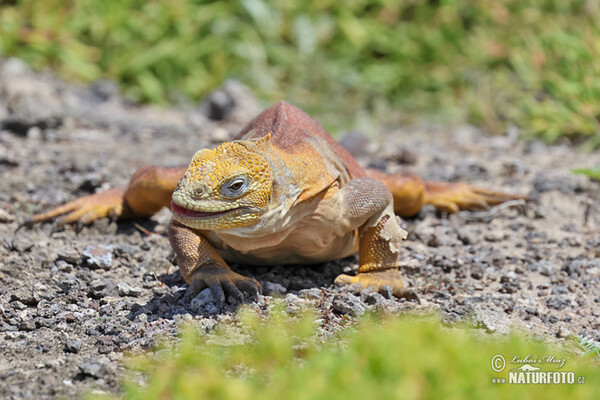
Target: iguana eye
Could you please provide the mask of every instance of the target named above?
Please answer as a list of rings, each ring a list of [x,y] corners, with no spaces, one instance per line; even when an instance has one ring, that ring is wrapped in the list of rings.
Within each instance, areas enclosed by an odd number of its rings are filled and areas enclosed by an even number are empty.
[[[223,196],[232,198],[237,197],[244,193],[248,187],[248,179],[245,177],[238,177],[224,184],[221,188],[221,192]]]

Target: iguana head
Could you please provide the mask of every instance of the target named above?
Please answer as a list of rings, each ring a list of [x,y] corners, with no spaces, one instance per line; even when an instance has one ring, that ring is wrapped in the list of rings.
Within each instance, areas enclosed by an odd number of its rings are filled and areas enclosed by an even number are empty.
[[[265,157],[252,150],[243,142],[226,142],[214,149],[198,151],[193,157],[186,172],[180,181],[172,196],[172,209],[174,218],[181,223],[192,228],[206,230],[220,230],[254,225],[267,208],[272,189],[272,174],[270,166]]]

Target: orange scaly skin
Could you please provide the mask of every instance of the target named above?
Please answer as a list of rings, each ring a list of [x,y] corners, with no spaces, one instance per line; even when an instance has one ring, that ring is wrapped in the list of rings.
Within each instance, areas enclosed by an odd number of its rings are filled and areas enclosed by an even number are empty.
[[[178,168],[145,167],[135,172],[128,186],[81,198],[45,213],[39,214],[26,221],[27,225],[59,217],[57,224],[86,223],[107,216],[117,217],[148,216],[165,206],[171,206],[173,218],[169,227],[169,236],[182,276],[189,285],[187,296],[192,297],[208,286],[220,303],[224,302],[227,293],[241,300],[244,292],[256,296],[261,290],[259,282],[231,271],[226,263],[273,264],[316,263],[340,258],[359,251],[359,270],[356,276],[339,275],[335,284],[353,284],[356,290],[370,286],[380,291],[391,290],[395,296],[416,298],[414,291],[404,288],[398,269],[402,241],[406,236],[396,215],[407,216],[416,214],[424,204],[432,204],[442,211],[455,212],[461,209],[478,209],[520,197],[475,188],[463,183],[424,182],[414,174],[389,175],[375,170],[365,170],[314,120],[300,110],[284,102],[280,102],[261,113],[243,129],[235,141],[224,143],[213,150],[202,150],[195,154],[189,166]]]

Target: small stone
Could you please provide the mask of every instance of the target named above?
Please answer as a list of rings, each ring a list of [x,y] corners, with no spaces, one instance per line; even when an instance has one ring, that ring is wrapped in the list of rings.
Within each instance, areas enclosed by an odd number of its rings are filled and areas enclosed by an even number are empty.
[[[572,334],[572,332],[568,329],[564,327],[560,327],[557,332],[557,335],[555,335],[559,338],[567,338],[571,336]]]
[[[23,321],[22,321],[18,328],[20,331],[24,331],[26,332],[33,331],[35,328],[36,330],[36,325],[32,318],[27,320]]]
[[[548,261],[541,261],[538,265],[538,270],[540,274],[544,276],[548,276],[548,277],[553,275],[557,272],[558,268],[558,267],[555,263]]]
[[[194,309],[198,309],[204,307],[208,304],[215,304],[216,300],[212,292],[209,288],[205,288],[199,293],[191,300],[190,304]]]
[[[90,359],[86,359],[78,365],[79,371],[85,376],[89,376],[97,379],[101,377],[105,373],[106,369],[105,365],[98,360]]]
[[[471,277],[478,280],[482,279],[484,275],[484,270],[482,266],[478,265],[474,265],[471,269]]]
[[[322,296],[321,290],[317,288],[312,288],[308,289],[303,289],[299,291],[299,293],[300,297],[309,300],[317,300],[321,299],[321,294]]]
[[[104,269],[108,270],[112,267],[113,259],[113,246],[103,245],[90,245],[85,248],[82,253],[84,259],[86,263],[90,268],[95,269]]]
[[[364,302],[369,305],[380,306],[386,303],[387,299],[384,296],[377,292],[369,292],[365,294],[364,298]]]
[[[489,242],[499,242],[503,240],[504,240],[504,232],[496,230],[491,231],[485,234],[484,239]]]
[[[38,304],[40,300],[39,296],[37,296],[37,292],[30,288],[22,287],[15,290],[11,295],[11,302],[18,301],[26,305],[30,306],[34,306]]]
[[[562,285],[557,285],[552,287],[551,293],[554,295],[568,294],[569,293],[569,289],[566,286]]]
[[[220,121],[226,119],[235,105],[235,101],[231,94],[224,90],[220,89],[209,94],[204,101],[201,106],[204,112],[210,119]]]
[[[347,314],[354,317],[360,315],[365,314],[366,308],[363,304],[358,297],[350,293],[340,293],[333,298],[332,304],[334,311],[335,311],[341,314]]]
[[[121,282],[117,284],[117,288],[119,296],[125,297],[126,296],[137,297],[141,296],[143,292],[142,289],[141,289],[137,287],[133,287],[128,284],[124,282]]]
[[[304,302],[305,301],[294,294],[290,293],[289,292],[286,296],[285,300],[286,304],[286,310],[291,314],[297,314],[302,310],[302,306]]]
[[[0,223],[9,223],[14,221],[14,216],[10,214],[6,211],[2,209],[0,209]]]
[[[65,343],[64,350],[65,352],[77,354],[81,348],[81,342],[75,340],[69,339],[67,339]]]
[[[73,247],[67,247],[65,248],[60,250],[57,255],[57,260],[61,260],[71,264],[75,264],[80,260],[81,256],[81,255],[77,249]]]
[[[546,303],[548,307],[548,308],[560,311],[561,310],[562,310],[570,305],[570,301],[562,296],[553,296],[548,299]]]
[[[265,294],[273,296],[274,295],[282,295],[284,294],[288,291],[285,287],[278,283],[269,281],[265,281],[263,286]]]

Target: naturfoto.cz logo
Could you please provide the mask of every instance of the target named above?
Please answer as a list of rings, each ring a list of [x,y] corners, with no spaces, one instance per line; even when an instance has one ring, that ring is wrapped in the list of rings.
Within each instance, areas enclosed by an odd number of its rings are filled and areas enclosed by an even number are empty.
[[[539,365],[549,366],[560,370],[566,363],[565,359],[553,356],[548,356],[538,357],[530,355],[524,357],[514,356],[509,363],[521,366],[509,369],[507,377],[492,377],[492,383],[499,384],[566,384],[585,383],[585,377],[581,376],[576,376],[573,371],[543,370]],[[503,355],[497,354],[491,358],[491,367],[494,372],[499,373],[503,372],[506,368],[507,361]]]

